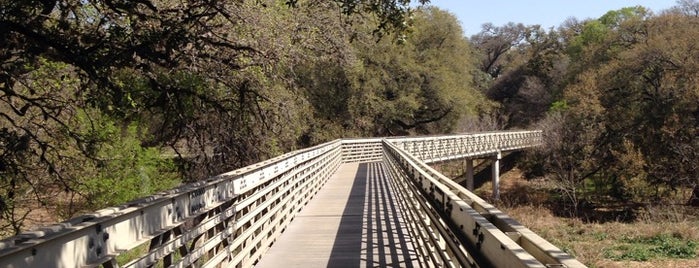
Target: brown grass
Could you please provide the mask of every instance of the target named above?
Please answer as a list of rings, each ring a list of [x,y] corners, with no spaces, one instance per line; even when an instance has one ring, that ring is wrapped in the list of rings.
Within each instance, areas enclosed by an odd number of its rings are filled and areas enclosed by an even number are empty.
[[[555,245],[574,255],[578,260],[591,267],[699,267],[699,258],[691,259],[651,259],[645,262],[623,261],[615,261],[607,258],[605,253],[613,250],[629,238],[651,237],[663,234],[678,238],[684,241],[694,241],[699,243],[699,221],[693,213],[686,214],[686,207],[680,206],[674,206],[652,207],[640,213],[635,221],[626,223],[615,221],[608,221],[603,223],[584,221],[580,219],[555,216],[551,208],[545,205],[547,196],[543,190],[547,184],[540,181],[527,181],[523,179],[520,172],[515,169],[502,176],[501,181],[501,201],[495,202],[496,206],[541,236]],[[475,191],[483,197],[489,197],[491,193],[491,184],[487,183]],[[699,248],[696,255],[699,256]]]
[[[555,245],[571,253],[582,262],[592,267],[699,267],[699,259],[686,260],[682,259],[666,259],[650,260],[646,262],[615,261],[605,258],[605,251],[609,250],[619,244],[624,238],[645,237],[650,237],[661,234],[667,234],[691,241],[699,241],[699,222],[693,221],[675,222],[671,223],[663,222],[643,222],[625,223],[617,222],[595,223],[586,223],[579,219],[555,217],[548,208],[541,206],[525,205],[514,207],[501,207],[504,211],[541,236]]]

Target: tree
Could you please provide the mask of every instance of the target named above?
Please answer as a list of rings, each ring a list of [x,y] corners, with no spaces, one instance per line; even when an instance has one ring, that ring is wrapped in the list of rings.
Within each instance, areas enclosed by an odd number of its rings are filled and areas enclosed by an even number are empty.
[[[680,12],[686,15],[695,17],[699,16],[699,3],[695,0],[678,0],[677,3],[677,7],[674,7]]]
[[[606,121],[602,119],[605,112],[600,94],[593,90],[586,90],[597,83],[595,75],[581,75],[577,83],[568,88],[564,95],[566,102],[556,105],[536,126],[544,131],[544,144],[539,149],[529,156],[536,165],[528,168],[530,174],[536,168],[541,169],[545,175],[550,177],[563,198],[564,203],[570,206],[568,212],[572,216],[578,216],[580,211],[580,204],[588,200],[589,196],[584,186],[586,181],[597,176],[607,168],[609,158],[605,140]]]
[[[475,113],[486,106],[480,94],[463,78],[471,76],[472,71],[470,53],[471,49],[455,17],[447,12],[431,7],[419,9],[415,14],[411,35],[403,43],[398,45],[388,40],[382,40],[377,43],[370,39],[356,40],[355,45],[360,59],[364,61],[361,71],[355,79],[357,83],[349,107],[353,117],[365,122],[377,121],[376,127],[370,135],[404,135],[410,133],[437,133],[449,131],[464,114]]]
[[[499,111],[502,117],[506,118],[506,127],[524,127],[542,118],[555,98],[560,97],[565,80],[568,63],[568,59],[558,33],[552,30],[547,32],[537,25],[527,26],[519,24],[510,23],[501,27],[496,27],[485,23],[483,31],[471,38],[482,60],[481,71],[487,79],[478,83],[489,99],[495,101],[501,105]]]
[[[408,1],[237,1],[205,0],[183,1],[122,0],[99,1],[60,0],[56,1],[2,1],[0,16],[0,119],[0,171],[1,175],[0,209],[16,233],[21,227],[27,210],[28,198],[39,205],[48,205],[49,192],[65,192],[69,201],[88,198],[96,193],[95,189],[119,180],[99,173],[125,166],[142,167],[146,175],[153,168],[167,169],[170,165],[155,160],[157,154],[175,154],[184,178],[194,180],[257,161],[296,147],[301,132],[314,130],[304,128],[309,103],[297,94],[293,67],[308,53],[318,57],[337,57],[329,52],[347,42],[342,34],[324,40],[315,30],[342,29],[337,22],[326,26],[317,17],[343,22],[357,20],[363,15],[371,15],[380,23],[369,31],[381,36],[407,29],[409,14]],[[102,179],[93,185],[85,178],[94,176]],[[129,172],[118,175],[128,179],[138,177]],[[120,195],[100,205],[123,200]],[[69,208],[65,216],[75,213],[78,208]],[[319,16],[295,16],[302,12]],[[112,154],[125,156],[111,159]]]
[[[569,64],[561,65],[564,75],[558,76],[559,94],[553,94],[553,101],[545,117],[538,125],[545,130],[545,146],[531,157],[532,161],[546,160],[542,163],[525,167],[527,173],[545,175],[557,182],[559,189],[574,206],[582,199],[599,200],[615,199],[626,204],[665,201],[679,190],[692,192],[686,204],[694,206],[699,205],[699,193],[696,158],[699,151],[698,110],[699,97],[696,80],[699,75],[697,65],[697,50],[692,37],[697,35],[697,18],[692,12],[692,1],[682,1],[679,7],[655,16],[643,7],[633,7],[610,11],[598,19],[585,21],[569,20],[558,30],[558,51],[564,51],[570,59]],[[515,85],[527,79],[527,69],[519,69],[494,84]],[[532,57],[525,60],[523,66],[552,66],[548,62],[566,62]]]
[[[568,38],[567,50],[572,62],[576,63],[571,66],[571,78],[579,74],[584,71],[586,67],[593,67],[612,59],[618,53],[639,40],[635,38],[642,33],[642,22],[651,16],[651,12],[642,6],[634,6],[610,11],[597,19],[585,21],[580,25],[574,25],[574,27],[579,28],[573,37]]]
[[[651,198],[661,199],[680,188],[695,189],[687,204],[695,204],[698,166],[696,162],[699,141],[697,114],[699,98],[695,80],[699,71],[696,61],[697,51],[691,37],[696,35],[696,18],[679,12],[669,12],[659,16],[650,16],[640,7],[606,13],[597,23],[587,21],[586,25],[602,25],[602,35],[584,35],[594,28],[585,28],[572,47],[581,45],[580,54],[570,56],[586,60],[576,62],[570,73],[574,78],[565,89],[560,108],[555,109],[564,113],[564,129],[577,138],[550,148],[559,156],[571,153],[582,157],[577,160],[592,163],[592,172],[572,173],[577,181],[588,179],[603,186],[593,195],[610,196],[623,200],[633,198],[637,201],[647,201]],[[571,165],[551,166],[549,172],[560,173],[554,170],[568,171]],[[571,151],[570,146],[592,146],[594,153],[586,155],[584,147]],[[585,164],[579,163],[571,166],[582,168]],[[586,138],[592,133],[598,133],[591,139]],[[554,113],[547,120],[557,119]],[[571,181],[560,177],[559,181]]]
[[[611,68],[609,76],[618,77],[610,80],[611,84],[607,86],[611,100],[623,99],[637,105],[626,111],[613,110],[609,118],[629,115],[628,122],[615,130],[620,131],[623,127],[645,157],[644,170],[650,183],[666,185],[672,189],[682,186],[697,187],[699,166],[695,160],[699,155],[699,90],[696,79],[699,74],[699,52],[690,36],[698,34],[696,25],[699,21],[694,17],[667,14],[649,20],[644,30],[647,34],[644,39],[620,55],[619,64]]]
[[[471,41],[476,49],[482,53],[480,70],[488,74],[495,79],[502,73],[503,64],[500,63],[503,56],[510,52],[511,48],[518,46],[521,42],[525,40],[528,33],[528,28],[521,23],[517,24],[511,22],[503,26],[497,27],[490,23],[483,24],[481,32],[471,37]]]

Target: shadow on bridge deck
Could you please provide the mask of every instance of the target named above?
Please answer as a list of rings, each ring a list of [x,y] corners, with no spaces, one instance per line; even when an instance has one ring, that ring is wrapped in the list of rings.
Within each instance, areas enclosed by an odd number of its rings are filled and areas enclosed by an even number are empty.
[[[255,267],[408,267],[419,266],[413,247],[391,186],[380,162],[362,164],[344,164],[299,214]]]

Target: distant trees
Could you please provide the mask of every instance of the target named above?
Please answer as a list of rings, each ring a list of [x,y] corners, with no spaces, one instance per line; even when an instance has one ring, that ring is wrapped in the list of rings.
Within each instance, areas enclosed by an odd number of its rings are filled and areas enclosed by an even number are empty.
[[[532,154],[532,159],[540,163],[529,168],[530,172],[543,172],[560,183],[560,190],[573,205],[585,199],[614,198],[618,200],[640,201],[661,200],[680,189],[695,189],[687,204],[697,205],[699,134],[699,91],[696,80],[699,75],[696,62],[699,56],[693,37],[697,35],[699,22],[693,12],[696,1],[681,1],[677,8],[655,15],[640,6],[611,11],[595,20],[582,21],[570,20],[556,31],[542,32],[535,26],[518,26],[509,24],[500,28],[489,25],[471,39],[484,56],[481,71],[491,74],[492,82],[481,84],[489,97],[502,105],[500,110],[508,119],[509,126],[525,126],[539,120],[538,126],[547,130],[547,142],[542,152]],[[507,49],[499,50],[492,48],[484,40],[501,40]]]
[[[538,25],[528,26],[510,23],[501,27],[497,27],[490,24],[484,24],[481,32],[471,37],[471,41],[476,49],[476,54],[480,61],[480,75],[476,75],[476,84],[488,97],[501,105],[500,113],[508,127],[525,127],[542,118],[545,114],[554,98],[560,95],[568,66],[568,58],[560,41],[560,34],[554,31],[547,32]]]
[[[481,32],[471,37],[471,41],[477,49],[481,52],[480,58],[480,70],[496,79],[503,72],[502,68],[507,66],[505,57],[512,55],[511,49],[519,46],[525,39],[530,29],[522,24],[516,24],[511,22],[503,26],[498,27],[490,23],[483,24]]]
[[[524,66],[502,73],[490,86],[488,96],[501,102],[504,111],[513,119],[516,110],[530,118],[537,118],[535,114],[546,115],[539,124],[549,131],[547,144],[540,153],[535,153],[532,159],[541,159],[543,170],[561,184],[561,190],[573,204],[595,196],[607,196],[621,200],[645,201],[662,199],[680,189],[695,189],[688,203],[696,205],[697,186],[699,179],[696,160],[699,142],[699,116],[696,60],[699,56],[691,36],[696,36],[697,17],[691,15],[692,0],[679,8],[655,16],[642,7],[631,7],[609,12],[598,19],[582,22],[570,21],[557,31],[547,33],[548,41],[541,42],[548,50],[536,50],[537,43],[521,42],[518,49],[510,49],[509,54],[500,58],[521,58],[509,61],[510,66]],[[491,93],[515,92],[507,96],[521,96],[527,80],[543,81],[545,94],[538,98],[543,103],[528,102],[520,108],[512,110],[512,102]],[[511,126],[527,121],[511,120]],[[545,110],[537,109],[547,106]]]
[[[697,35],[697,18],[678,14],[669,13],[647,19],[641,23],[633,22],[628,25],[624,23],[610,41],[615,42],[624,42],[624,48],[612,59],[604,63],[600,69],[591,72],[598,82],[587,90],[596,91],[605,109],[603,115],[607,124],[605,129],[609,150],[618,154],[616,161],[626,158],[628,154],[640,156],[638,167],[642,167],[642,172],[622,169],[617,176],[625,180],[629,180],[636,176],[644,176],[647,182],[656,187],[662,185],[673,191],[679,187],[696,186],[699,179],[697,156],[699,152],[699,88],[696,82],[699,72],[697,61],[699,52],[690,36]],[[661,191],[655,195],[663,195]]]

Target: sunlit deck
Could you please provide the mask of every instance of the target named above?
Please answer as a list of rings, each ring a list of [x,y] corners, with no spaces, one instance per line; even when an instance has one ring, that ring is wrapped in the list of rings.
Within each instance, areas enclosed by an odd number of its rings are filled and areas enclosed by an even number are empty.
[[[384,172],[382,162],[361,164],[343,164],[333,176],[295,218],[284,233],[277,240],[256,266],[257,267],[419,267],[413,245],[407,230],[390,183]]]

